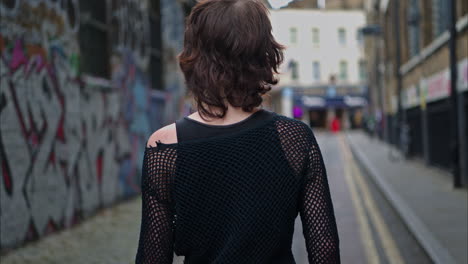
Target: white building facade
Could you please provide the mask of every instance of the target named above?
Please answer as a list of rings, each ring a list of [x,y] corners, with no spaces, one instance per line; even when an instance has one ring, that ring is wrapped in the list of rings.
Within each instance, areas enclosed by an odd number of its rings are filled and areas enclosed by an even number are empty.
[[[359,33],[359,29],[365,25],[365,15],[363,11],[315,10],[293,9],[282,9],[278,10],[271,10],[271,20],[275,37],[279,42],[287,47],[285,54],[285,61],[282,65],[281,70],[282,85],[297,84],[308,86],[328,83],[331,75],[336,75],[338,84],[361,84],[364,78],[361,66],[365,66],[363,44],[363,40]],[[293,75],[290,63],[292,61],[297,62],[297,77]]]
[[[300,107],[305,114],[303,118],[307,119],[309,111],[328,109],[329,111],[338,109],[345,110],[355,106],[346,105],[347,101],[359,104],[366,104],[361,100],[355,96],[362,97],[365,92],[367,74],[364,52],[364,41],[359,31],[366,23],[365,12],[358,10],[297,9],[270,10],[274,36],[277,41],[286,46],[284,53],[284,62],[280,68],[280,80],[279,87],[285,89],[293,89],[295,93],[293,100],[299,96],[301,103],[291,103],[296,107]],[[293,111],[283,108],[282,113],[291,116]],[[334,85],[330,86],[331,76],[335,77]],[[328,114],[327,119],[331,119],[333,115]]]

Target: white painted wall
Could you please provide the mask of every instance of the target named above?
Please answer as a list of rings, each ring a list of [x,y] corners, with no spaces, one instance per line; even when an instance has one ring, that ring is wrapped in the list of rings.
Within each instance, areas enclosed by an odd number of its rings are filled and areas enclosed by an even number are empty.
[[[280,66],[280,85],[285,86],[294,84],[310,86],[328,83],[331,74],[337,75],[337,83],[356,85],[361,83],[359,73],[359,61],[364,58],[363,43],[359,45],[358,38],[358,29],[365,25],[365,15],[363,11],[327,10],[282,9],[278,10],[270,10],[271,16],[270,17],[273,28],[273,33],[277,41],[286,46],[284,63]],[[339,64],[341,60],[347,61],[348,65],[348,80],[345,82],[339,82]],[[297,81],[291,80],[291,73],[287,68],[291,58],[298,62],[299,73],[299,77]],[[313,61],[320,61],[321,78],[318,82],[313,77]],[[341,45],[338,38],[338,32],[339,28],[344,28],[346,32],[346,45]],[[312,38],[312,28],[318,28],[320,39],[318,46],[314,44]],[[290,42],[290,28],[297,27],[297,43],[295,44]]]

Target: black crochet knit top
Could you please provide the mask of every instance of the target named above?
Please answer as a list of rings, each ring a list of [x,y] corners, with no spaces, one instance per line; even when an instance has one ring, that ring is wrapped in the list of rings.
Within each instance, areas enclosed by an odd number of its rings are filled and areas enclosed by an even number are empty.
[[[161,264],[172,263],[174,254],[185,257],[185,264],[203,264],[220,263],[224,264],[295,263],[291,249],[295,218],[301,216],[309,263],[340,263],[339,240],[325,167],[320,149],[311,128],[301,121],[271,112],[271,117],[256,121],[254,125],[205,138],[190,139],[169,144],[160,142],[154,147],[146,147],[143,162],[141,187],[142,191],[142,213],[140,237],[136,257],[136,263],[154,263]]]

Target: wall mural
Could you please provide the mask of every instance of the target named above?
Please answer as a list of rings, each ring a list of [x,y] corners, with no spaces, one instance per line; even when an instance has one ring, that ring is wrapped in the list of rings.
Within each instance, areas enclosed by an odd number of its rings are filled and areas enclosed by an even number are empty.
[[[172,102],[165,105],[166,119],[164,123],[174,122],[180,113],[187,114],[184,110],[186,106],[186,102],[184,97],[185,93],[185,89],[183,75],[179,69],[179,65],[176,56],[182,51],[184,32],[184,23],[179,21],[184,21],[184,14],[180,5],[177,1],[171,0],[161,0],[161,10],[162,14],[170,14],[172,15],[162,16],[162,30],[164,71],[164,85],[166,90],[168,91],[166,101]]]
[[[139,193],[140,169],[144,145],[150,133],[164,122],[153,122],[156,116],[162,120],[164,105],[169,104],[177,106],[177,101],[168,102],[160,98],[177,98],[171,94],[181,94],[181,84],[170,93],[151,92],[147,71],[149,60],[148,37],[142,34],[138,39],[130,32],[148,32],[148,18],[145,13],[147,1],[127,0],[113,1],[112,16],[118,23],[118,35],[112,56],[111,79],[107,80],[79,75],[80,52],[77,37],[79,26],[79,7],[76,0],[10,0],[0,2],[0,102],[0,248],[5,249],[73,225],[94,213],[99,209]],[[184,24],[182,16],[172,23]]]

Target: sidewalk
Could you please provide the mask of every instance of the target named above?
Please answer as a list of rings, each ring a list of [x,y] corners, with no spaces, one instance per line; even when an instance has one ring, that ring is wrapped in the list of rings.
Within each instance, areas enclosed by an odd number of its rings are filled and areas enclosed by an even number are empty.
[[[35,242],[28,243],[24,246],[10,252],[3,256],[0,256],[0,264],[53,264],[57,263],[78,264],[130,264],[135,263],[135,255],[137,250],[141,219],[141,196],[137,196],[133,198],[101,211],[96,214],[75,227],[52,234]],[[183,259],[179,257],[174,257],[174,263],[181,264]]]
[[[380,140],[371,138],[361,131],[347,132],[347,140],[356,159],[368,173],[407,225],[413,234],[436,264],[468,263],[468,234],[467,230],[468,218],[468,193],[466,189],[453,189],[451,181],[451,175],[436,169],[428,167],[419,162],[411,161],[405,161],[400,158],[392,159],[390,153],[390,146]],[[396,156],[396,150],[392,150],[392,156]]]
[[[137,197],[112,207],[105,209],[74,227],[50,235],[35,242],[28,243],[22,247],[12,251],[4,256],[1,256],[1,264],[47,264],[57,263],[77,264],[81,263],[98,264],[127,264],[134,263],[134,257],[136,251],[141,214],[140,202],[141,198]]]

